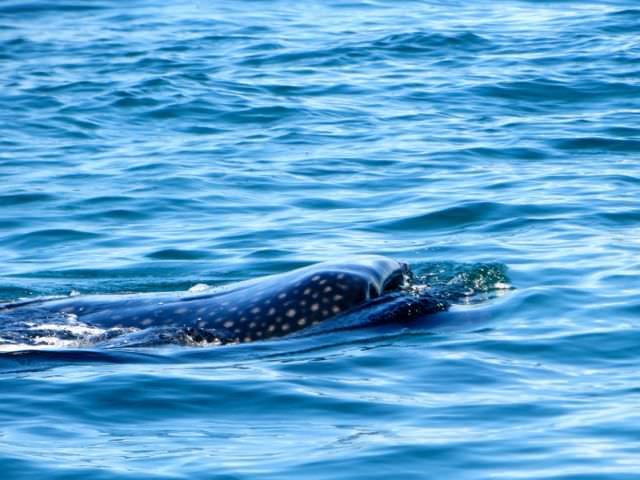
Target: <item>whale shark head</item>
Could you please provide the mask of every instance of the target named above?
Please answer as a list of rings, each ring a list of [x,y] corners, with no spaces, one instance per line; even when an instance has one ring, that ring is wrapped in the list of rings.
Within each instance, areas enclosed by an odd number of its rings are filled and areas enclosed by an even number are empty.
[[[198,299],[209,299],[207,310],[211,310],[214,321],[201,324],[203,328],[214,328],[226,337],[239,342],[244,342],[286,335],[326,320],[363,305],[368,301],[400,288],[403,284],[406,265],[382,256],[360,256],[336,262],[327,262],[237,285],[230,289],[224,289],[211,295],[198,295]]]
[[[311,288],[315,288],[314,283],[330,284],[322,289],[318,289],[320,293],[330,292],[335,287],[349,292],[354,305],[370,299],[376,298],[387,292],[397,290],[404,282],[405,274],[409,266],[405,264],[383,256],[370,256],[354,257],[337,262],[327,262],[314,265],[298,271],[299,274],[304,276],[304,280]]]

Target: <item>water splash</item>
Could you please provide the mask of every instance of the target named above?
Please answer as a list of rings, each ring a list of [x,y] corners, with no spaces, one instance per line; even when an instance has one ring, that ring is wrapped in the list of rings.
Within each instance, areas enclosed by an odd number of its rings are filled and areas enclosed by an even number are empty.
[[[515,288],[511,285],[508,275],[506,265],[498,263],[477,263],[469,264],[450,262],[440,262],[438,263],[425,263],[414,267],[411,287],[419,291],[427,289],[431,291],[436,295],[454,304],[478,304],[504,295]]]

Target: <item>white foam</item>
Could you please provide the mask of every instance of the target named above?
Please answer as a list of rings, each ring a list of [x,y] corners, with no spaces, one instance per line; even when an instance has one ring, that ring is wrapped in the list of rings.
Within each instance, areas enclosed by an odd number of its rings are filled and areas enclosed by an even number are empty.
[[[81,346],[82,342],[75,340],[63,340],[53,336],[38,336],[34,338],[35,346],[44,346],[58,348],[62,348],[77,347]]]
[[[199,283],[195,285],[194,285],[188,289],[188,292],[201,292],[209,289],[213,287],[204,283]]]
[[[41,324],[33,325],[29,327],[29,331],[37,331],[44,330],[57,332],[66,332],[76,336],[94,336],[103,334],[108,330],[83,324],[53,324],[55,323],[48,324]]]

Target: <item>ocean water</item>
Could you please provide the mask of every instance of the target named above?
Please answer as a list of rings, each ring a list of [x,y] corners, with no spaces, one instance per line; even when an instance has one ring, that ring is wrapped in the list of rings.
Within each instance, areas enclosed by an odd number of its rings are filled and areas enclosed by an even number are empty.
[[[275,479],[480,478],[577,480],[640,478],[640,165],[640,9],[635,1],[393,1],[389,0],[229,1],[2,1],[0,11],[0,302],[45,295],[186,290],[196,284],[220,285],[354,254],[382,254],[408,262],[426,279],[461,284],[470,292],[433,326],[428,321],[227,347],[83,348],[72,343],[0,353],[0,467],[2,479]]]

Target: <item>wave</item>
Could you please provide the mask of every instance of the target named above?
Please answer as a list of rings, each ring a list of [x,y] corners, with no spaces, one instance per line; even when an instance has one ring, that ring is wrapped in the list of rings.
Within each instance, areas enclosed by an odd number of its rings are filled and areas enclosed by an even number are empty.
[[[85,241],[101,238],[101,234],[81,230],[60,228],[56,229],[52,228],[32,231],[27,233],[16,234],[5,237],[3,241],[7,244],[12,246],[24,248],[29,247],[38,247],[44,245],[52,245],[58,243],[63,243]]]
[[[451,231],[476,225],[491,228],[491,222],[517,218],[535,219],[556,217],[569,211],[567,207],[547,205],[513,204],[481,201],[472,201],[463,204],[397,219],[380,222],[373,224],[369,228],[382,231],[427,231],[446,230]]]
[[[603,137],[582,137],[565,138],[553,139],[549,141],[554,147],[562,150],[575,151],[585,150],[587,151],[620,152],[636,153],[640,152],[640,140],[630,139],[623,139]]]

